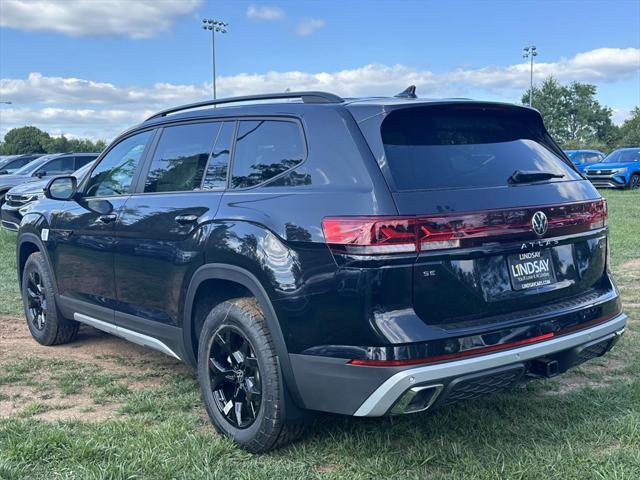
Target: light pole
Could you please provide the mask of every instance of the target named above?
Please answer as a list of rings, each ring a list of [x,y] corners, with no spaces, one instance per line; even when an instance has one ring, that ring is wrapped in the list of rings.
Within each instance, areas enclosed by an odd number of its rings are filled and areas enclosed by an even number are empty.
[[[213,99],[216,100],[216,73],[215,50],[215,33],[217,32],[222,34],[227,33],[227,28],[229,24],[219,20],[206,18],[202,20],[202,27],[203,29],[211,31],[212,41],[212,62],[213,84]]]
[[[524,51],[523,56],[524,59],[530,58],[530,87],[529,104],[530,108],[532,106],[533,86],[533,73],[534,57],[538,55],[536,47],[537,46],[531,45],[524,47]]]

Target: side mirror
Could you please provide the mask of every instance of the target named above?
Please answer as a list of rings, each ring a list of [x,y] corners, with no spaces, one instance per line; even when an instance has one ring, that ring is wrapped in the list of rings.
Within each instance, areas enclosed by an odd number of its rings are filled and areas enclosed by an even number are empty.
[[[0,170],[0,175],[5,175],[9,173],[8,170]]]
[[[44,190],[45,197],[51,199],[65,201],[71,200],[76,196],[77,190],[77,180],[73,175],[56,177],[49,181]]]
[[[39,178],[45,177],[46,173],[45,171],[39,171],[34,174],[34,176],[35,176]]]

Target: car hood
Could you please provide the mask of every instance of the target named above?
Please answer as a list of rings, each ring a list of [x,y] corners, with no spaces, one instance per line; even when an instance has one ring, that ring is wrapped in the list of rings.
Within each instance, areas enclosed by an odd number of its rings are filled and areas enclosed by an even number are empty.
[[[0,177],[0,190],[4,190],[24,183],[31,182],[40,181],[40,179],[36,177],[29,176],[23,175],[4,175]]]
[[[616,163],[597,163],[589,166],[584,170],[606,170],[620,168],[625,168],[631,166],[634,162],[618,162]]]
[[[49,180],[40,180],[36,181],[29,181],[25,183],[20,184],[10,189],[9,193],[15,195],[29,195],[38,193],[42,192],[48,183]],[[1,180],[0,184],[2,184]]]

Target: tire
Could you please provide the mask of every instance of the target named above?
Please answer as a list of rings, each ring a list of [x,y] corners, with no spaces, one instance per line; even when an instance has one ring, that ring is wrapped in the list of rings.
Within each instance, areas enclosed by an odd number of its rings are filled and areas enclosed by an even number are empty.
[[[76,339],[79,327],[79,323],[75,321],[66,319],[60,314],[56,303],[54,286],[51,273],[48,265],[41,253],[37,252],[30,255],[25,264],[22,275],[21,290],[26,321],[32,337],[39,343],[46,346],[58,345],[70,342]]]
[[[198,375],[206,410],[216,430],[249,452],[260,453],[282,447],[298,439],[304,431],[304,424],[288,424],[284,419],[285,388],[273,342],[263,314],[254,298],[238,298],[221,303],[211,310],[205,321],[201,332],[198,350]]]
[[[628,187],[629,190],[636,190],[640,189],[640,174],[633,174],[630,179]]]

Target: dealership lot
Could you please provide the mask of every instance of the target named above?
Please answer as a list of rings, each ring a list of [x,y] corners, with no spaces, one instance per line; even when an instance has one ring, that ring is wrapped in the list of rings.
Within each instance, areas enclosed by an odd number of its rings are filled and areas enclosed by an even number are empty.
[[[22,319],[15,273],[14,234],[0,232],[0,477],[38,476],[92,478],[140,476],[145,478],[194,477],[223,477],[232,471],[234,478],[298,477],[313,478],[492,478],[637,478],[640,465],[640,266],[637,246],[640,235],[640,203],[637,192],[605,191],[609,203],[613,267],[630,320],[627,334],[606,359],[597,359],[557,379],[534,382],[510,392],[440,410],[431,415],[409,415],[402,418],[363,420],[333,416],[319,416],[316,427],[296,446],[259,458],[244,453],[213,433],[201,404],[194,374],[176,361],[88,328],[83,331],[79,342],[56,348],[40,347],[31,339]]]

